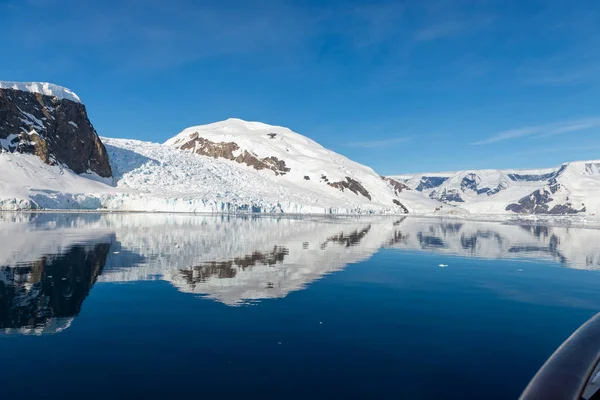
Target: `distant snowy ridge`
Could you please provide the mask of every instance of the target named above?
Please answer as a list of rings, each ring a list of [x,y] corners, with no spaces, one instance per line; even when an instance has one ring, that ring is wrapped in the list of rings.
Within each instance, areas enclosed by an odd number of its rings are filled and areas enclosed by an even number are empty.
[[[65,99],[80,103],[81,103],[79,96],[69,89],[67,88],[50,83],[44,82],[22,82],[0,81],[0,89],[10,89],[23,91],[56,97],[60,100]]]
[[[567,162],[558,167],[532,170],[469,170],[446,173],[427,173],[411,175],[399,175],[393,177],[425,195],[451,205],[457,205],[473,213],[483,214],[488,213],[549,214],[569,215],[576,214],[600,215],[600,160]]]

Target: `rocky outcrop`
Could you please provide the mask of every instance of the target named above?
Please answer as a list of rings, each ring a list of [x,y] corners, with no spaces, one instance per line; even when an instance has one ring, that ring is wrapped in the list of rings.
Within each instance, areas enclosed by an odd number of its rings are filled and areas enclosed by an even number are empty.
[[[394,204],[402,209],[404,213],[408,214],[409,212],[409,211],[406,206],[403,205],[399,200],[395,199],[392,200],[392,201]]]
[[[192,134],[187,142],[179,147],[181,150],[189,150],[197,154],[208,156],[215,158],[222,158],[230,160],[250,166],[257,170],[270,169],[277,175],[284,175],[291,170],[286,167],[286,162],[273,156],[261,158],[245,150],[243,152],[235,142],[213,142],[200,136],[198,132]]]
[[[26,91],[4,88],[0,88],[0,151],[18,152],[37,155],[44,162],[50,165],[62,165],[72,170],[76,173],[95,173],[102,177],[111,177],[112,173],[106,150],[88,118],[85,106],[78,102],[70,99]]]
[[[478,196],[483,195],[491,196],[498,193],[503,190],[507,189],[509,186],[506,181],[500,181],[496,186],[492,187],[485,186],[481,183],[482,181],[481,177],[475,173],[471,172],[464,175],[457,186],[459,187],[450,188],[444,185],[432,191],[429,195],[430,198],[449,204],[454,203],[465,203],[465,195],[470,193],[478,195]],[[449,179],[444,179],[444,183]]]
[[[529,195],[522,198],[516,203],[509,204],[506,208],[506,211],[510,211],[522,214],[545,214],[562,215],[582,213],[586,212],[586,207],[582,204],[581,208],[577,208],[568,200],[563,204],[556,204],[551,207],[548,205],[554,201],[553,195],[560,191],[563,186],[555,182],[535,191]]]
[[[461,192],[456,189],[448,189],[444,188],[431,192],[429,197],[445,203],[460,202],[465,202],[461,196]]]
[[[449,179],[447,178],[449,177],[434,177],[422,176],[419,182],[419,184],[416,188],[417,191],[422,191],[435,188],[440,186]]]
[[[394,179],[382,176],[381,175],[381,179],[387,182],[391,186],[394,191],[395,194],[397,195],[403,191],[405,190],[410,191],[411,189],[406,185]]]
[[[508,187],[508,184],[505,182],[500,182],[497,186],[493,188],[485,187],[480,187],[481,178],[475,173],[471,173],[462,178],[461,185],[461,190],[464,192],[470,190],[474,192],[478,195],[486,194],[491,195],[495,194]]]
[[[354,193],[358,195],[359,194],[365,197],[371,201],[371,196],[367,190],[357,181],[347,176],[345,181],[332,182],[328,182],[327,185],[338,189],[343,192],[346,188],[347,189]]]

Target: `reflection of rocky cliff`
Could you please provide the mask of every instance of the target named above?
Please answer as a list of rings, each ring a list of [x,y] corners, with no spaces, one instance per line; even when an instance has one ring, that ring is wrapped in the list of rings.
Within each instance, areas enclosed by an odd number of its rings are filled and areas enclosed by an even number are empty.
[[[364,217],[342,218],[309,217],[190,216],[186,215],[150,214],[57,215],[41,214],[31,218],[4,220],[0,215],[0,235],[9,232],[0,242],[0,265],[36,265],[43,260],[47,264],[57,262],[46,254],[72,254],[77,245],[83,245],[85,254],[99,249],[86,243],[112,243],[98,280],[102,282],[118,282],[161,279],[169,282],[179,290],[233,305],[265,299],[284,297],[331,273],[344,269],[347,265],[365,260],[382,248],[417,250],[469,257],[544,260],[572,268],[600,269],[600,230],[542,226],[524,226],[472,221],[406,217],[397,219]],[[42,287],[42,279],[32,280],[37,272],[3,268],[4,280],[24,287]],[[97,276],[98,272],[91,271],[88,278]],[[50,273],[55,281],[60,274]],[[58,277],[57,288],[63,279]]]
[[[0,329],[7,331],[15,329],[23,333],[54,333],[67,327],[72,319],[79,314],[83,302],[104,267],[111,243],[100,243],[92,246],[75,245],[62,255],[42,257],[38,261],[24,265],[0,267]]]

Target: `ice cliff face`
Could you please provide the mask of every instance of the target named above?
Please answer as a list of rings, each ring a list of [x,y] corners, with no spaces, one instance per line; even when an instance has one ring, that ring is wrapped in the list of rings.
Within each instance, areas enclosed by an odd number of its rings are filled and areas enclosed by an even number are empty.
[[[0,82],[0,151],[13,152],[35,155],[48,165],[58,165],[66,167],[78,174],[85,173],[94,173],[102,177],[111,177],[112,173],[105,148],[88,118],[85,107],[74,93],[67,89],[47,83],[28,83]]]

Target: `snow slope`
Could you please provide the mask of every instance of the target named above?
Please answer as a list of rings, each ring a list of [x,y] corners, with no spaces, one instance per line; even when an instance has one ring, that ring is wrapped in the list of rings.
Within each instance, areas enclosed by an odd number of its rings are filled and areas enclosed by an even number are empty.
[[[49,166],[33,155],[4,152],[0,153],[0,169],[4,172],[0,182],[0,210],[41,209],[99,209],[133,211],[209,212],[313,213],[325,214],[404,213],[398,206],[370,201],[351,192],[344,192],[328,187],[324,190],[315,185],[302,188],[293,182],[276,178],[275,174],[256,170],[234,162],[196,155],[167,146],[134,140],[104,139],[114,175],[114,179],[104,179],[91,174],[78,175],[61,166]],[[411,212],[430,212],[440,203],[426,198],[415,192],[400,193],[398,197]],[[379,188],[386,189],[376,180]],[[393,194],[390,188],[390,199]]]
[[[557,183],[561,186],[558,192],[553,194],[553,202],[548,204],[551,207],[557,204],[564,204],[568,202],[576,206],[585,206],[587,214],[600,215],[600,160],[588,161],[573,162],[566,164],[556,179]]]
[[[572,214],[595,215],[600,214],[600,161],[578,161],[564,164],[556,168],[529,170],[472,170],[444,173],[425,173],[421,174],[392,176],[394,178],[405,183],[410,187],[433,199],[439,200],[448,204],[458,205],[472,213],[481,214],[532,213]]]
[[[74,92],[67,88],[50,83],[44,82],[20,82],[0,81],[0,89],[11,89],[41,94],[56,97],[60,100],[65,99],[80,103],[82,102],[79,97]]]
[[[440,203],[428,201],[417,194],[395,190],[390,183],[374,172],[371,168],[352,161],[285,127],[273,126],[258,122],[249,122],[234,118],[206,125],[187,128],[164,144],[198,154],[207,142],[198,142],[198,138],[208,141],[209,146],[213,147],[209,156],[222,160],[231,165],[245,165],[246,174],[268,180],[274,185],[285,187],[288,191],[301,193],[320,209],[322,204],[331,204],[349,210],[356,207],[367,210],[399,213],[403,211],[401,206],[395,204],[395,200],[403,205],[411,212],[433,212]],[[252,165],[266,159],[285,163],[274,170],[267,168],[256,170]],[[231,153],[231,157],[238,157],[238,162],[224,157],[226,147],[233,144],[234,149]],[[357,183],[358,191],[354,192],[352,188],[343,186],[353,182]]]
[[[132,210],[201,212],[250,212],[273,213],[326,214],[405,213],[392,202],[396,198],[412,212],[431,212],[440,204],[415,192],[405,192],[395,195],[393,189],[370,169],[339,156],[346,164],[352,164],[361,178],[366,177],[364,186],[374,193],[371,200],[347,190],[343,192],[322,183],[297,179],[297,173],[283,176],[274,174],[271,170],[259,170],[233,161],[198,155],[169,146],[133,140],[103,138],[108,153],[118,190],[129,190],[128,194],[118,195],[106,200],[103,204],[107,209]],[[328,166],[322,161],[318,170],[334,176],[340,173],[335,169],[340,165]]]
[[[36,156],[27,154],[0,152],[0,170],[2,174],[0,181],[0,210],[16,210],[41,208],[56,209],[96,209],[101,208],[101,198],[103,194],[115,192],[113,188],[101,182],[102,178],[92,175],[78,175],[66,168],[59,166],[51,166],[44,163]]]

